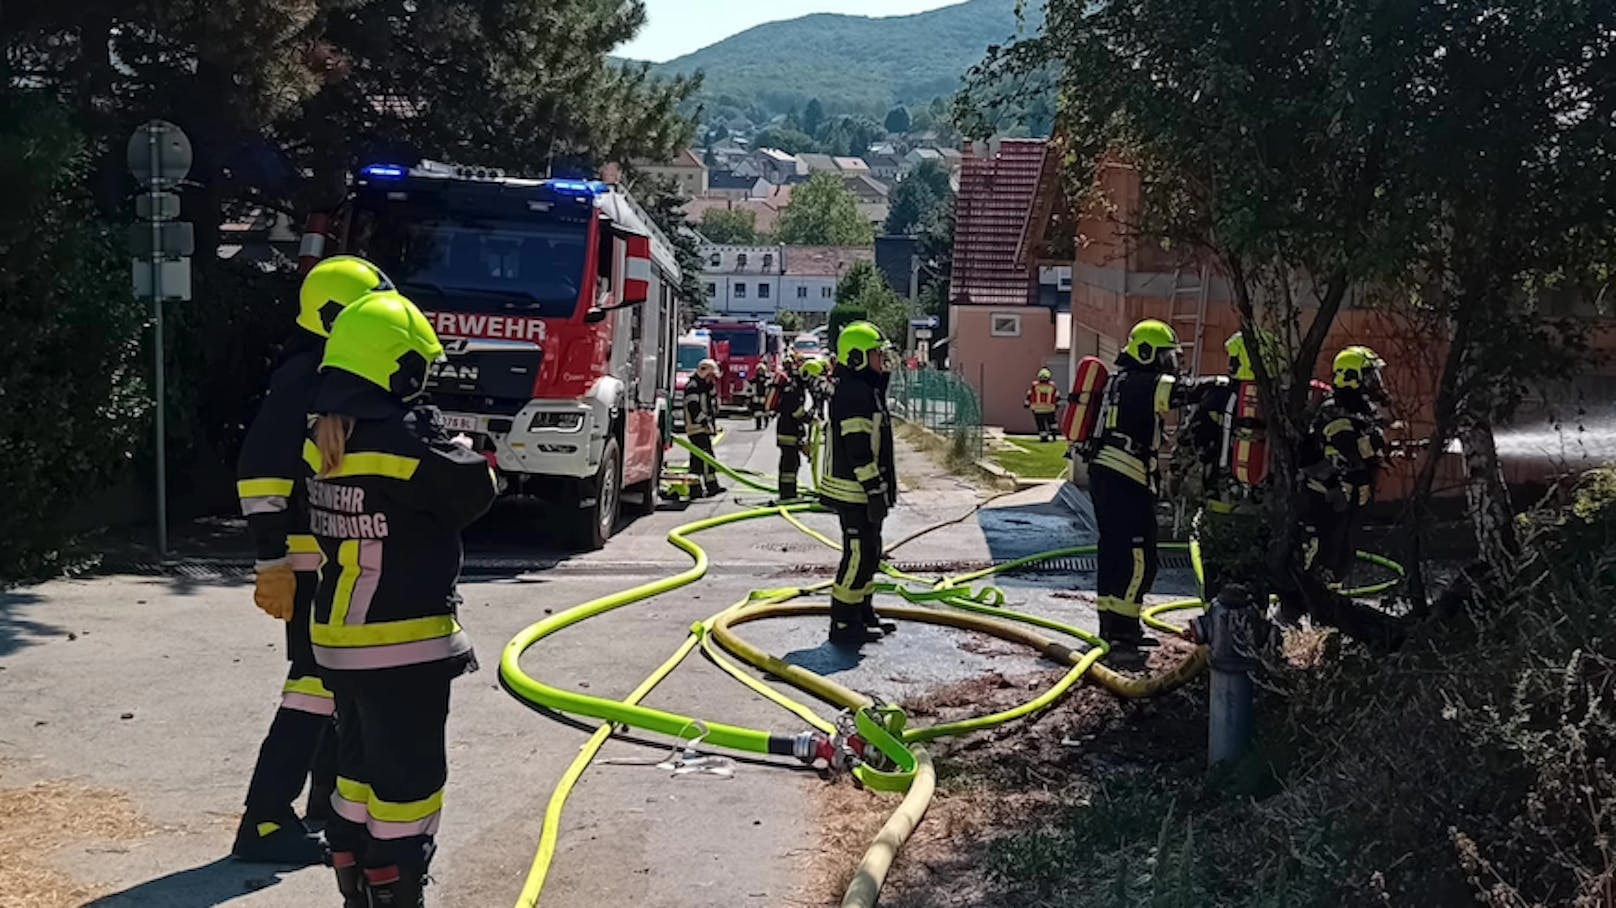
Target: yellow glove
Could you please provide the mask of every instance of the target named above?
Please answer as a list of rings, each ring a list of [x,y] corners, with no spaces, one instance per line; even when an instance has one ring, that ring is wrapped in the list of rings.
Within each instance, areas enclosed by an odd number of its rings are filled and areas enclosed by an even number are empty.
[[[262,610],[272,617],[284,621],[289,621],[293,614],[296,585],[296,576],[289,559],[282,559],[257,563],[254,602]]]

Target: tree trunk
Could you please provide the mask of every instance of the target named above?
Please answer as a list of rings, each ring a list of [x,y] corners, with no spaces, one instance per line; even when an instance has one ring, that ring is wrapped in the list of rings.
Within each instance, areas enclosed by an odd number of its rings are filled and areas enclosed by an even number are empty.
[[[1475,418],[1459,432],[1464,458],[1466,498],[1480,558],[1492,571],[1495,577],[1508,577],[1519,553],[1518,541],[1514,525],[1514,513],[1508,488],[1498,456],[1491,423],[1484,418]]]

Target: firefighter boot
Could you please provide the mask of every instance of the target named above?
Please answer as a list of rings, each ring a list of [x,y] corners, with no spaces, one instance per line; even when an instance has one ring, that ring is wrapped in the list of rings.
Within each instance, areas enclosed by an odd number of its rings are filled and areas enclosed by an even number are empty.
[[[396,866],[368,869],[364,873],[370,896],[369,908],[425,908],[424,891],[426,876],[424,872]]]
[[[335,871],[339,893],[343,898],[343,908],[370,908],[370,901],[364,871],[358,866],[357,855],[353,852],[331,852],[330,862]]]
[[[856,646],[882,639],[882,635],[878,629],[867,628],[864,624],[858,606],[837,602],[833,598],[831,608],[831,622],[828,641],[834,646]]]
[[[873,597],[868,597],[861,603],[860,614],[862,623],[866,629],[877,632],[883,635],[894,633],[898,629],[895,622],[881,620],[875,610],[873,603]]]
[[[799,491],[796,475],[788,476],[782,475],[779,480],[778,487],[778,497],[781,502],[786,502],[794,500],[799,497]]]
[[[311,866],[322,862],[324,849],[317,837],[310,835],[296,815],[288,815],[272,819],[245,815],[240,823],[231,852],[232,856],[245,863],[257,863],[299,867]]]

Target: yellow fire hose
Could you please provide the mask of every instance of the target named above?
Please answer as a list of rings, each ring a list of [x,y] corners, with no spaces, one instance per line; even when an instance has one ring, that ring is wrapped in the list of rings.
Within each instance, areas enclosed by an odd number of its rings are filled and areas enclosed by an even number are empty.
[[[623,700],[615,701],[553,687],[523,673],[519,658],[540,640],[586,619],[688,585],[707,573],[707,553],[687,537],[703,530],[777,514],[825,545],[839,550],[839,544],[802,523],[797,514],[818,506],[800,504],[752,509],[695,521],[670,530],[668,541],[691,556],[694,563],[684,571],[575,606],[524,629],[504,648],[498,669],[502,686],[521,701],[548,711],[589,716],[606,720],[589,738],[552,793],[544,815],[539,847],[516,905],[536,906],[554,857],[562,810],[578,779],[619,724],[684,739],[700,733],[705,744],[751,752],[796,756],[807,761],[806,750],[863,745],[852,771],[867,787],[906,793],[857,868],[841,904],[846,908],[872,907],[894,858],[925,812],[935,789],[935,767],[920,742],[1000,725],[1049,707],[1086,675],[1121,697],[1153,696],[1181,685],[1206,665],[1204,646],[1173,670],[1148,677],[1131,677],[1098,663],[1110,651],[1104,640],[1081,628],[1003,607],[1003,593],[991,585],[972,591],[971,582],[1051,558],[1094,552],[1093,546],[1055,550],[932,583],[882,564],[882,571],[898,582],[878,585],[878,592],[896,594],[918,605],[882,608],[883,616],[977,631],[1025,646],[1070,669],[1058,682],[1031,701],[998,713],[921,728],[907,728],[904,714],[823,676],[780,660],[740,638],[732,628],[749,621],[829,613],[828,606],[788,601],[830,585],[755,591],[744,600],[697,624],[676,651]],[[744,728],[640,706],[640,702],[699,645],[713,663],[814,730],[793,736]],[[851,714],[858,734],[841,739],[841,728],[727,660],[725,652]],[[1140,617],[1150,626],[1173,634],[1181,630],[1161,619],[1162,614],[1202,606],[1196,598],[1147,607]],[[676,439],[696,456],[743,483],[763,491],[776,491]],[[1050,629],[1088,644],[1081,652],[1020,625]],[[1200,557],[1192,543],[1163,546],[1189,550],[1196,568]],[[1402,568],[1375,555],[1365,558],[1400,573]],[[1367,594],[1388,588],[1395,580],[1352,593]],[[960,611],[927,607],[932,602]]]

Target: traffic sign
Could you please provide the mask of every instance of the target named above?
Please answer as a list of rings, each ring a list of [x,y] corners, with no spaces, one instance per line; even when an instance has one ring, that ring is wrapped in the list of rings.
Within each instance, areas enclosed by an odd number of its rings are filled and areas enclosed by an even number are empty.
[[[145,186],[172,186],[188,174],[193,161],[193,153],[190,141],[181,129],[173,123],[153,119],[136,129],[127,146],[126,159],[130,172]]]
[[[159,222],[129,225],[128,234],[131,255],[143,259],[154,257],[170,259],[192,255],[194,251],[194,238],[193,225],[189,222]]]
[[[177,194],[166,192],[150,192],[139,195],[135,199],[137,216],[142,219],[149,220],[167,221],[178,217],[181,211],[180,198]]]
[[[148,259],[136,259],[131,262],[131,271],[135,296],[151,299],[154,295],[153,278],[159,278],[163,300],[187,301],[191,299],[191,263],[187,257],[173,260],[155,261]]]

